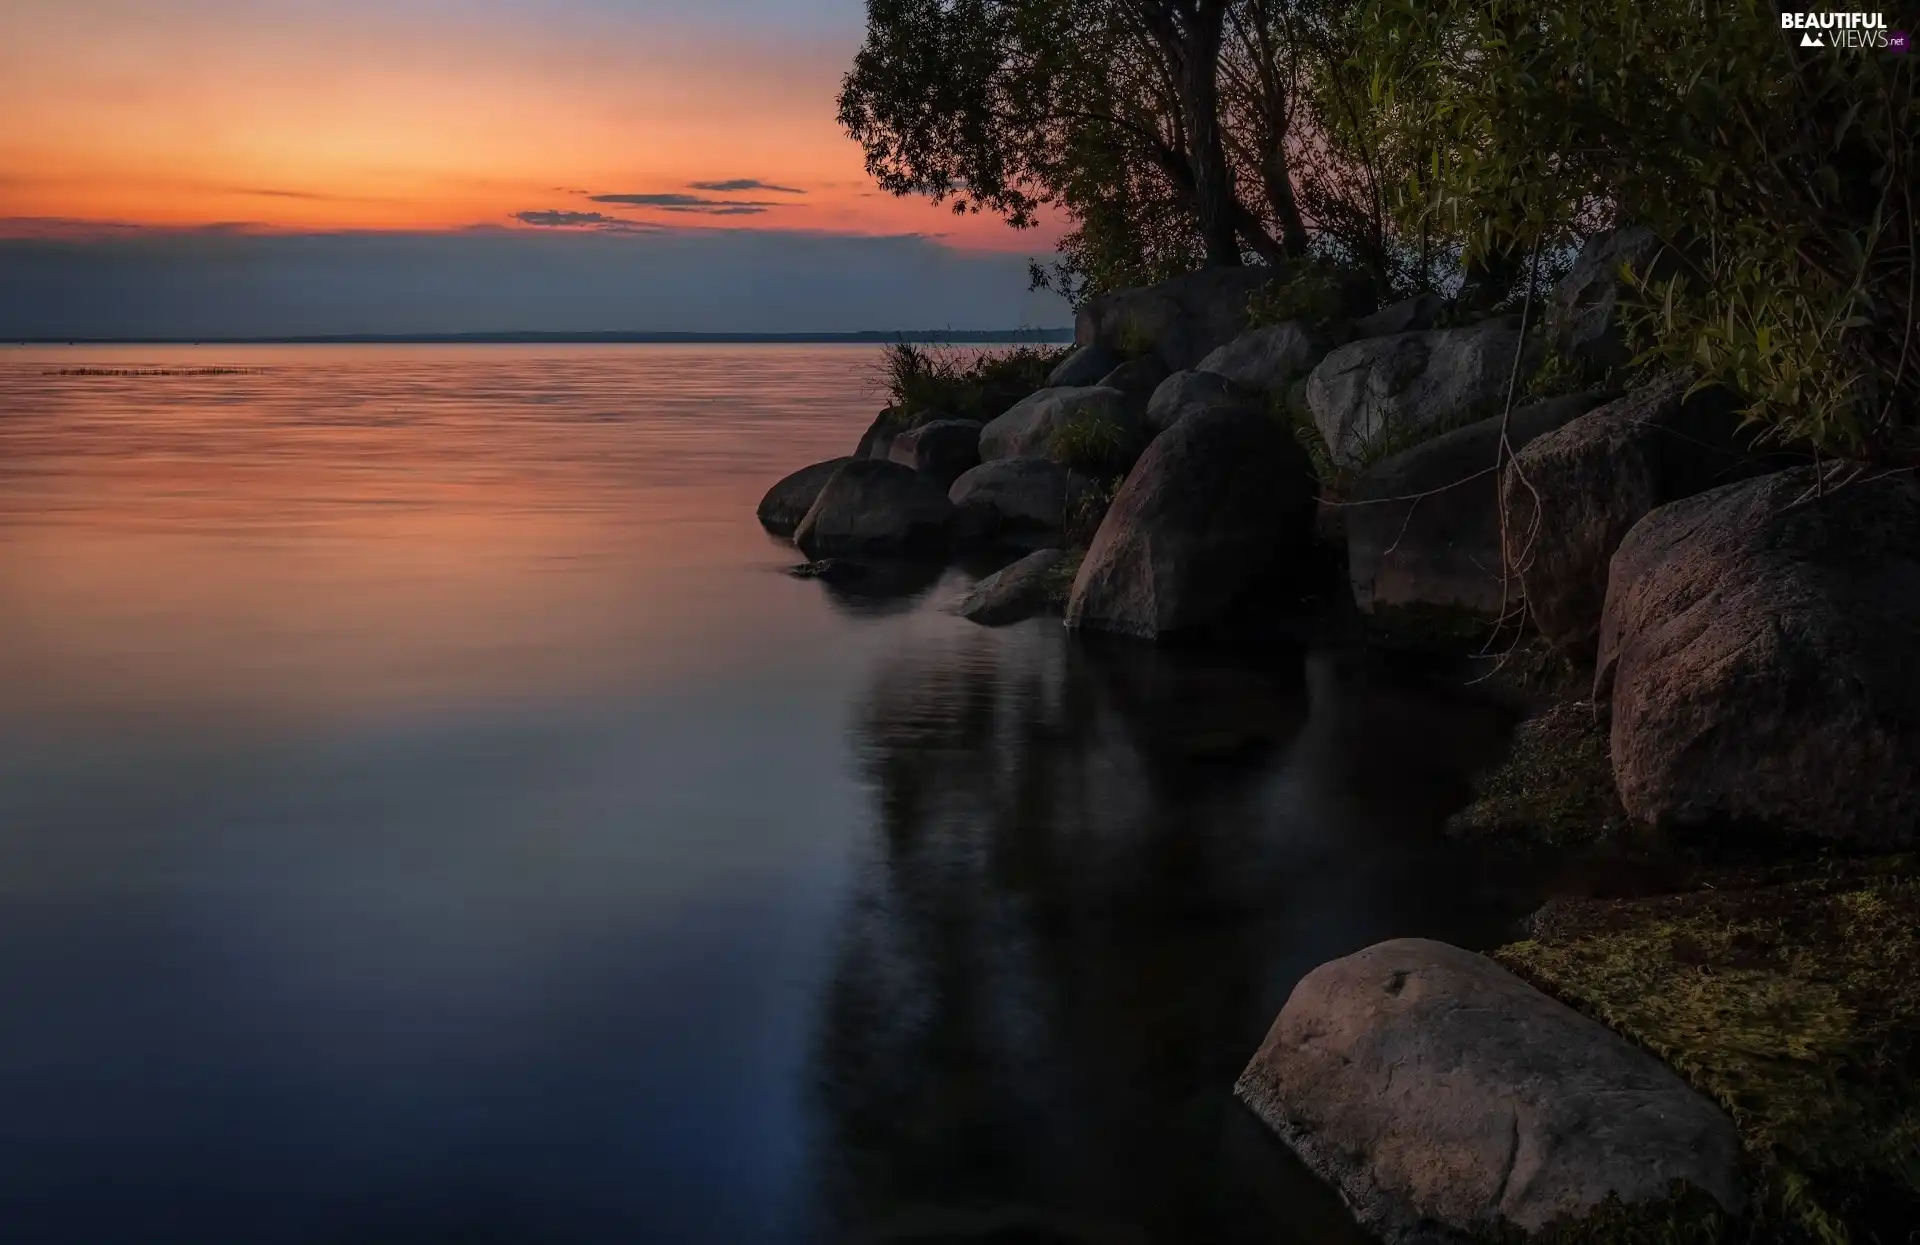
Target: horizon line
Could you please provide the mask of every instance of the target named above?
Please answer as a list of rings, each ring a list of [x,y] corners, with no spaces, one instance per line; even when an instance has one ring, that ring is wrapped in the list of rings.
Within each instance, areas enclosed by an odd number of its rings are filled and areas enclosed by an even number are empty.
[[[281,345],[332,344],[856,344],[901,342],[915,344],[1038,343],[1071,343],[1074,331],[1070,326],[989,330],[865,330],[846,332],[777,332],[517,331],[441,333],[367,333],[254,336],[162,336],[32,335],[0,338],[5,344],[23,346],[93,345]]]

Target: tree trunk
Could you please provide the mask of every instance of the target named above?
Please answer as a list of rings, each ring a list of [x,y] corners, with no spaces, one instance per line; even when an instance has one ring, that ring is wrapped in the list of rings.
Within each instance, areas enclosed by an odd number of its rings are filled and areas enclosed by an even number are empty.
[[[1299,257],[1307,252],[1308,238],[1291,183],[1290,171],[1284,150],[1276,139],[1275,145],[1264,164],[1263,175],[1270,205],[1281,226],[1281,242],[1288,257]]]
[[[1235,220],[1237,203],[1221,134],[1217,75],[1225,4],[1202,0],[1185,33],[1179,53],[1180,91],[1194,180],[1194,202],[1208,265],[1238,266],[1242,261]]]

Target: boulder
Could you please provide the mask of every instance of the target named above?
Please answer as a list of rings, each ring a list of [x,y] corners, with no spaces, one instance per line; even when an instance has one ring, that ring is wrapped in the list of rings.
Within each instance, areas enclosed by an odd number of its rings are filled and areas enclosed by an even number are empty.
[[[1627,394],[1533,440],[1517,456],[1502,484],[1508,527],[1527,555],[1520,562],[1520,580],[1528,611],[1543,636],[1578,659],[1590,658],[1598,634],[1610,559],[1627,531],[1648,511],[1718,484],[1765,471],[1770,465],[1752,455],[1750,439],[1742,434],[1734,398],[1723,390],[1706,390],[1688,397],[1689,377],[1678,373]]]
[[[1314,1170],[1337,1188],[1363,1226],[1390,1245],[1439,1239],[1433,1231],[1478,1237],[1500,1230],[1537,1231],[1558,1217],[1579,1218],[1615,1194],[1627,1205],[1659,1200],[1676,1180],[1694,1186],[1736,1214],[1743,1202],[1737,1176],[1739,1140],[1729,1119],[1650,1054],[1539,991],[1483,956],[1430,940],[1399,938],[1319,966],[1300,981],[1236,1086],[1236,1094]]]
[[[1132,405],[1122,391],[1101,387],[1041,389],[985,425],[979,440],[979,455],[984,462],[1007,457],[1050,456],[1052,435],[1078,414],[1112,419],[1125,431],[1137,437],[1139,423]]]
[[[765,494],[757,509],[758,520],[770,533],[785,537],[791,537],[831,476],[843,465],[855,460],[843,457],[811,465],[790,474],[779,481]]]
[[[1500,489],[1495,470],[1502,419],[1498,415],[1436,437],[1374,465],[1356,478],[1343,508],[1350,580],[1356,604],[1365,613],[1386,606],[1428,605],[1467,610],[1493,618],[1520,601],[1517,583],[1503,596],[1499,521]],[[1602,403],[1608,395],[1596,392],[1546,400],[1515,409],[1508,427],[1508,440],[1516,449]]]
[[[1281,393],[1293,379],[1307,375],[1326,354],[1326,349],[1304,325],[1292,321],[1250,330],[1208,354],[1197,366],[1196,371],[1220,375],[1247,389],[1270,394]]]
[[[1635,524],[1613,556],[1601,629],[1595,700],[1609,712],[1615,785],[1629,814],[1659,827],[1752,826],[1881,846],[1910,846],[1920,834],[1920,484],[1909,475],[1880,476],[1811,498],[1816,469],[1810,466],[1723,486],[1654,510]]]
[[[1353,322],[1353,335],[1357,338],[1380,337],[1406,332],[1427,330],[1433,327],[1447,306],[1446,299],[1434,294],[1422,294],[1398,301]]]
[[[1158,386],[1149,400],[1143,417],[1144,429],[1148,436],[1157,436],[1191,411],[1224,404],[1256,406],[1258,397],[1216,372],[1189,370],[1174,373]]]
[[[1069,626],[1151,639],[1216,623],[1257,582],[1284,560],[1303,557],[1309,548],[1316,484],[1303,450],[1276,419],[1237,405],[1193,411],[1155,439],[1138,461],[1106,513],[1075,580],[1067,612]]]
[[[1098,383],[1101,387],[1117,389],[1138,405],[1143,405],[1170,373],[1157,356],[1147,355],[1121,364],[1101,378]]]
[[[1068,354],[1050,373],[1046,382],[1048,387],[1083,387],[1093,385],[1125,361],[1123,355],[1116,350],[1100,345],[1083,345]]]
[[[1063,528],[1083,493],[1093,485],[1091,479],[1050,460],[1036,457],[1015,457],[988,461],[958,476],[948,492],[949,500],[982,536],[1017,537],[1023,533],[1056,532]]]
[[[954,509],[937,483],[898,463],[858,458],[842,465],[827,481],[795,532],[795,542],[810,559],[865,555],[907,554],[944,548],[949,538]]]
[[[1650,230],[1636,225],[1594,234],[1586,240],[1573,266],[1555,289],[1547,311],[1548,337],[1557,353],[1575,364],[1583,374],[1598,375],[1628,363],[1633,354],[1620,321],[1619,304],[1627,288],[1619,275],[1622,264],[1630,264],[1637,274],[1658,279],[1671,275],[1677,261]]]
[[[861,436],[854,453],[853,457],[862,458],[887,459],[892,441],[902,427],[902,420],[890,406],[879,413]]]
[[[1247,296],[1275,275],[1272,269],[1261,266],[1204,268],[1156,285],[1123,290],[1090,298],[1076,315],[1075,342],[1081,346],[1099,345],[1124,356],[1155,354],[1171,370],[1192,368],[1211,351],[1244,332],[1248,325]]]
[[[1502,405],[1520,336],[1516,322],[1503,318],[1459,328],[1405,333],[1354,341],[1333,351],[1309,374],[1306,394],[1308,407],[1334,461],[1343,467],[1363,467],[1385,446],[1400,444],[1428,429],[1438,430],[1486,416]],[[1523,379],[1531,362],[1523,361]]]
[[[1021,621],[1054,607],[1056,584],[1063,563],[1071,561],[1076,556],[1064,549],[1048,548],[1031,553],[999,571],[980,580],[953,609],[959,615],[982,625],[999,626]]]
[[[982,423],[970,420],[937,420],[900,433],[893,438],[888,455],[890,461],[906,466],[932,479],[944,489],[959,475],[979,462],[979,445]]]

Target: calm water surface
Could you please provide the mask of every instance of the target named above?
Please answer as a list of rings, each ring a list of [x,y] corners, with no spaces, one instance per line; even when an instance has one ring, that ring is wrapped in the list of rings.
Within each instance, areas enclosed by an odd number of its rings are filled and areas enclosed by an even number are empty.
[[[1072,642],[1055,623],[981,631],[942,612],[970,576],[948,568],[852,597],[781,573],[797,557],[757,529],[752,507],[772,478],[849,449],[878,404],[868,347],[483,347],[3,348],[0,356],[0,1239],[27,1244],[944,1240],[1017,1226],[1095,1242],[1347,1240],[1339,1209],[1227,1097],[1233,1079],[1301,972],[1382,937],[1416,932],[1485,944],[1512,913],[1431,832],[1502,733],[1491,711],[1390,685],[1340,655],[1274,649],[1249,662]],[[239,375],[58,375],[60,368],[249,368]]]

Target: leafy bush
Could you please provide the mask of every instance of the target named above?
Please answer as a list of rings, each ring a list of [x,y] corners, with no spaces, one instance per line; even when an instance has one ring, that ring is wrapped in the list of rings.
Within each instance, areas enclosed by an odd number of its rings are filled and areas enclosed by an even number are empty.
[[[1066,517],[1063,534],[1070,545],[1083,548],[1090,545],[1114,499],[1125,482],[1125,476],[1116,474],[1094,484],[1081,492]]]
[[[1045,384],[1047,376],[1067,353],[1066,348],[1022,346],[996,351],[896,342],[885,347],[880,363],[881,383],[889,398],[894,423],[905,430],[943,417],[989,421]]]
[[[1131,465],[1137,446],[1129,430],[1107,413],[1082,407],[1074,412],[1051,434],[1048,444],[1049,457],[1077,471],[1101,477],[1123,474]]]
[[[1279,274],[1254,290],[1247,298],[1248,322],[1257,327],[1296,321],[1322,334],[1341,334],[1352,317],[1371,311],[1375,302],[1370,278],[1354,269],[1328,259],[1306,258],[1279,265]]]
[[[1669,245],[1680,274],[1644,291],[1640,326],[1652,335],[1648,358],[1697,365],[1705,383],[1724,382],[1746,395],[1752,416],[1781,438],[1805,439],[1830,451],[1904,463],[1920,462],[1920,349],[1912,309],[1920,252],[1915,244],[1915,62],[1865,50],[1802,49],[1763,0],[1701,0],[1682,6],[1611,0],[1542,7],[1530,0],[1363,0],[1361,48],[1422,49],[1421,55],[1367,53],[1413,107],[1386,116],[1390,138],[1438,137],[1418,188],[1400,198],[1402,226],[1459,237],[1467,259],[1560,252],[1596,226],[1616,220],[1642,223]]]

